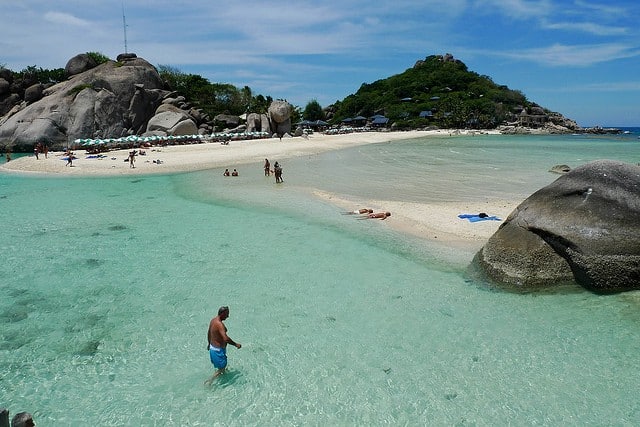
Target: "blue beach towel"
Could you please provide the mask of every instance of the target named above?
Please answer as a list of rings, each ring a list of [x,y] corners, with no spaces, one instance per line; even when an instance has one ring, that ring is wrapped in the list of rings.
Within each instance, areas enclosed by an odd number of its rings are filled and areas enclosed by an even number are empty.
[[[495,216],[484,216],[482,217],[478,214],[461,214],[457,216],[462,219],[468,219],[470,223],[471,222],[476,222],[490,220],[497,221],[501,221],[501,219]]]

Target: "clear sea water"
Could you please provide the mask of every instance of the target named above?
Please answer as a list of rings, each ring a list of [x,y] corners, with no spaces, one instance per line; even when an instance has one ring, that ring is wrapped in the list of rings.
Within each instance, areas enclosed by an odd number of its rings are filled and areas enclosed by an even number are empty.
[[[295,159],[269,159],[283,162],[285,184],[278,185],[262,175],[261,163],[239,166],[240,178],[223,178],[221,169],[168,176],[85,178],[29,177],[0,173],[0,255],[0,407],[32,413],[39,426],[91,425],[200,426],[225,425],[600,425],[632,426],[640,424],[638,365],[640,361],[640,292],[603,296],[582,292],[538,295],[498,292],[466,279],[464,271],[473,254],[462,252],[444,260],[432,243],[393,232],[383,221],[357,221],[311,194],[317,189],[348,197],[411,201],[525,198],[557,177],[546,171],[555,164],[579,165],[601,157],[640,163],[639,133],[620,136],[488,136],[421,139],[365,146]],[[229,371],[209,388],[202,383],[214,372],[205,349],[207,324],[220,305],[230,305],[229,334],[244,347],[229,349]]]

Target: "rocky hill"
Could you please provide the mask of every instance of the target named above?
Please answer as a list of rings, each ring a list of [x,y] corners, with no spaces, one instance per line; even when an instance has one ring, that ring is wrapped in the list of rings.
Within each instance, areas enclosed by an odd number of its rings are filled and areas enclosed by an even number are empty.
[[[552,112],[530,101],[520,92],[495,83],[490,78],[468,70],[465,64],[451,54],[430,56],[417,62],[404,72],[369,84],[363,84],[356,93],[348,96],[327,109],[328,117],[335,123],[359,117],[364,118],[379,115],[387,117],[395,128],[415,128],[424,127],[493,129],[500,127],[506,132],[523,133],[533,129],[541,132],[574,132],[580,129],[575,121],[566,118],[559,113]]]

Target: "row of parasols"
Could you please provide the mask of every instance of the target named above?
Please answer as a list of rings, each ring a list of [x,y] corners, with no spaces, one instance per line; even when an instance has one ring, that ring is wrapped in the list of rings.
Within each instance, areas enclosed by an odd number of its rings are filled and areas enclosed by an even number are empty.
[[[205,142],[254,139],[267,138],[271,135],[266,132],[245,132],[243,133],[215,133],[208,135],[190,135],[168,136],[141,136],[133,135],[119,138],[97,139],[78,139],[74,140],[74,145],[87,146],[101,145],[118,146],[128,146],[140,144],[200,143]]]

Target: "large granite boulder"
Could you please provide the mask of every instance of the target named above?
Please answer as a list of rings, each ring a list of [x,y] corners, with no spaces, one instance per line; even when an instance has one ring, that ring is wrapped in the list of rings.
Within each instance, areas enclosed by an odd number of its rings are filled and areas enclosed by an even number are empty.
[[[169,104],[163,104],[156,110],[156,114],[149,120],[147,127],[147,132],[160,131],[170,134],[168,132],[182,121],[190,120],[190,116],[184,111],[176,107]]]
[[[219,114],[214,117],[214,121],[224,123],[226,128],[232,128],[237,127],[240,123],[240,117],[236,115],[224,114]]]
[[[44,85],[40,83],[35,83],[37,84],[32,85],[25,89],[24,100],[28,103],[32,103],[37,101],[42,98],[44,89]]]
[[[479,269],[489,280],[505,288],[524,291],[547,289],[570,283],[577,283],[587,289],[599,293],[608,293],[640,289],[640,166],[606,160],[599,160],[577,167],[532,195],[517,207],[476,255],[472,266]]]
[[[10,82],[3,78],[0,78],[0,96],[7,94],[10,92]]]
[[[115,138],[127,135],[146,128],[147,121],[151,118],[160,102],[163,83],[155,67],[143,59],[136,58],[122,62],[109,61],[75,75],[66,80],[44,90],[42,99],[29,105],[23,103],[15,107],[0,120],[0,142],[14,151],[31,151],[35,142],[47,143],[52,150],[61,149],[77,138]]]
[[[0,99],[0,127],[6,121],[4,116],[9,112],[15,107],[21,103],[22,101],[20,97],[17,93],[12,93],[7,96]]]
[[[186,119],[188,120],[181,121],[174,126],[168,130],[167,134],[170,135],[175,136],[190,135],[194,135],[198,134],[198,127],[192,119]]]
[[[291,116],[294,108],[287,101],[281,100],[277,100],[272,102],[268,109],[267,113],[269,117],[271,125],[271,131],[274,132],[280,136],[291,132]]]
[[[83,53],[75,56],[68,61],[65,67],[65,75],[72,76],[90,70],[98,65],[93,57],[87,53]]]
[[[247,115],[246,122],[247,132],[271,132],[270,123],[267,114],[251,113]]]

